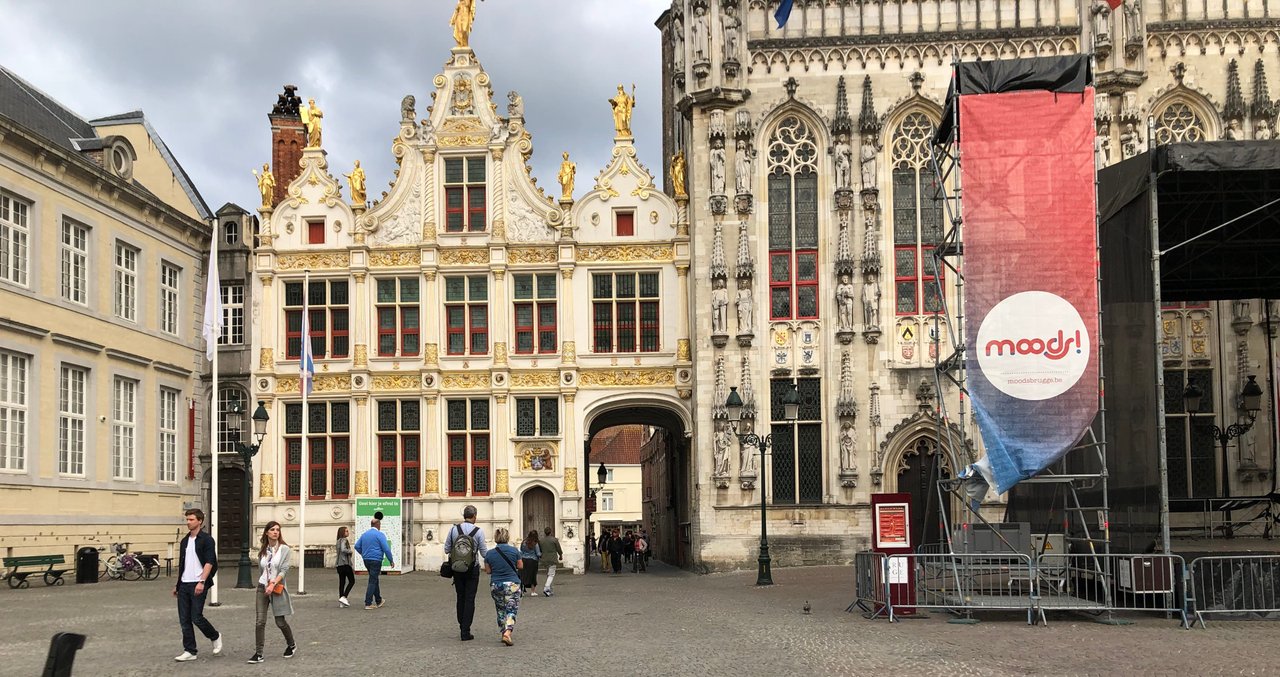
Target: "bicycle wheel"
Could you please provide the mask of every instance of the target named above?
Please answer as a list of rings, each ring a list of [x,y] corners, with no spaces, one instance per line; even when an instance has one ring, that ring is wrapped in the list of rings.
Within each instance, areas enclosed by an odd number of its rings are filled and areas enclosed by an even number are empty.
[[[110,571],[107,561],[104,559],[100,560],[99,569],[99,581],[107,577]]]
[[[134,581],[139,580],[142,576],[142,566],[136,560],[122,566],[121,573],[125,580]]]
[[[158,564],[154,564],[144,568],[143,577],[146,580],[153,580],[157,579],[160,573],[160,569]]]
[[[113,580],[119,580],[122,576],[118,556],[112,555],[105,560],[104,567],[105,568],[104,573],[107,577]]]

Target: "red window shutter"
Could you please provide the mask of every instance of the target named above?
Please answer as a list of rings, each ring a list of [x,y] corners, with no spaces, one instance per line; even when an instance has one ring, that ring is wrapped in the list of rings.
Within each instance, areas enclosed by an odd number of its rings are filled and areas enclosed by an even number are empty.
[[[325,223],[322,219],[317,221],[307,221],[308,233],[308,244],[325,244]]]
[[[621,211],[616,213],[616,235],[620,237],[629,237],[634,236],[634,212],[628,211]]]

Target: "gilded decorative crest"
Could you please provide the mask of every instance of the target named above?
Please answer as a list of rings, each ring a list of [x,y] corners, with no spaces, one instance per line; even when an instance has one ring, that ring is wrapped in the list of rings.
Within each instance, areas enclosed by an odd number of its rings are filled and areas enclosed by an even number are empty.
[[[274,478],[272,473],[261,473],[259,477],[259,482],[260,486],[259,491],[259,498],[270,498],[274,497]]]
[[[581,370],[579,377],[579,382],[581,386],[618,387],[643,386],[674,386],[675,380],[673,371],[669,369],[596,369],[594,370]]]
[[[520,471],[533,472],[554,470],[555,460],[555,450],[549,446],[539,445],[519,449],[516,454]]]
[[[369,266],[374,267],[398,267],[419,266],[421,260],[420,251],[416,249],[398,249],[396,250],[380,250],[371,252],[369,256]]]
[[[442,375],[442,387],[445,389],[476,389],[488,387],[490,382],[488,372],[465,371],[460,372],[447,372]]]
[[[353,352],[353,366],[358,368],[367,366],[367,345],[363,344],[355,344]]]
[[[577,467],[567,467],[564,471],[564,492],[578,492],[578,482]]]
[[[260,348],[260,356],[259,369],[264,370],[270,370],[274,368],[273,348]]]
[[[426,343],[424,346],[424,360],[426,365],[438,365],[438,344],[434,343]]]
[[[516,371],[511,374],[511,384],[513,388],[551,388],[557,386],[559,376],[557,371],[548,370],[546,371]]]
[[[404,390],[416,390],[418,387],[418,381],[417,374],[411,373],[403,373],[399,374],[381,374],[373,376],[372,381],[372,390],[377,391]]]
[[[439,471],[434,469],[425,470],[424,487],[424,492],[428,494],[438,493],[439,481]]]
[[[500,469],[495,472],[495,492],[499,494],[505,494],[509,492],[509,471],[505,469]]]
[[[344,269],[350,267],[350,257],[348,252],[326,252],[324,253],[294,254],[284,254],[279,256],[276,266],[277,270],[297,270]]]
[[[440,250],[440,263],[443,265],[477,265],[488,264],[490,260],[489,250],[484,248],[448,248]]]
[[[576,360],[576,346],[575,341],[562,341],[562,361],[567,364],[573,364]]]
[[[513,264],[522,264],[555,263],[558,259],[558,253],[556,248],[552,247],[517,247],[508,250],[508,261]]]
[[[494,343],[494,365],[506,365],[508,361],[507,350],[507,345],[505,341],[498,341]]]
[[[676,358],[679,361],[690,361],[691,357],[690,343],[689,339],[678,339],[677,343]]]
[[[356,495],[369,495],[369,490],[368,471],[358,470],[355,474],[355,491]]]
[[[622,262],[645,261],[670,261],[674,259],[674,253],[671,245],[605,245],[601,246],[587,246],[577,249],[576,261],[581,262]]]

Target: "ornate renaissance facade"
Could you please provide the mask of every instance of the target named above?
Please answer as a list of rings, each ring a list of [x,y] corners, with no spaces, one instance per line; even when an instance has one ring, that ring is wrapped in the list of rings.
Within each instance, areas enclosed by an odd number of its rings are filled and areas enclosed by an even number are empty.
[[[783,29],[772,18],[778,2],[758,0],[676,0],[657,22],[664,44],[664,150],[689,184],[667,189],[689,197],[695,386],[692,401],[694,466],[691,545],[695,559],[712,567],[746,565],[755,554],[762,490],[766,496],[775,563],[847,560],[870,539],[868,502],[871,492],[909,491],[921,508],[928,500],[934,457],[952,435],[940,434],[933,413],[943,401],[964,447],[938,457],[945,475],[949,457],[968,460],[981,453],[981,442],[955,387],[935,388],[934,359],[952,354],[944,304],[955,307],[955,275],[934,266],[932,253],[947,227],[930,161],[929,139],[940,120],[952,60],[997,59],[1092,52],[1097,57],[1097,150],[1101,165],[1132,157],[1154,143],[1224,139],[1274,139],[1277,109],[1266,76],[1280,74],[1275,11],[1243,4],[1128,2],[1113,13],[1106,3],[1019,0],[1001,5],[944,1],[865,3],[846,0],[798,0]],[[1165,309],[1165,356],[1168,384],[1170,493],[1173,498],[1265,494],[1274,476],[1269,425],[1263,420],[1223,457],[1213,439],[1195,432],[1180,400],[1183,385],[1195,381],[1219,403],[1201,421],[1235,422],[1241,415],[1236,396],[1251,373],[1266,381],[1267,347],[1277,325],[1265,322],[1264,303],[1256,301],[1195,303]],[[727,386],[737,387],[747,405],[739,430],[773,435],[766,487],[759,484],[761,456],[735,442],[724,408]],[[782,420],[781,396],[794,382],[802,398],[799,421]]]

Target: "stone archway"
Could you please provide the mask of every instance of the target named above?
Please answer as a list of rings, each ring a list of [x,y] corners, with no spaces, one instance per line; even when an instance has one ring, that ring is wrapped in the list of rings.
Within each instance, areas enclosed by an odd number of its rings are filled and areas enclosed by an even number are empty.
[[[907,444],[899,457],[900,461],[893,469],[893,491],[911,494],[913,522],[911,526],[912,543],[916,546],[931,543],[938,543],[943,540],[942,521],[951,524],[953,501],[949,492],[938,492],[938,482],[953,477],[947,454],[943,453],[937,439],[927,435],[920,435]]]

